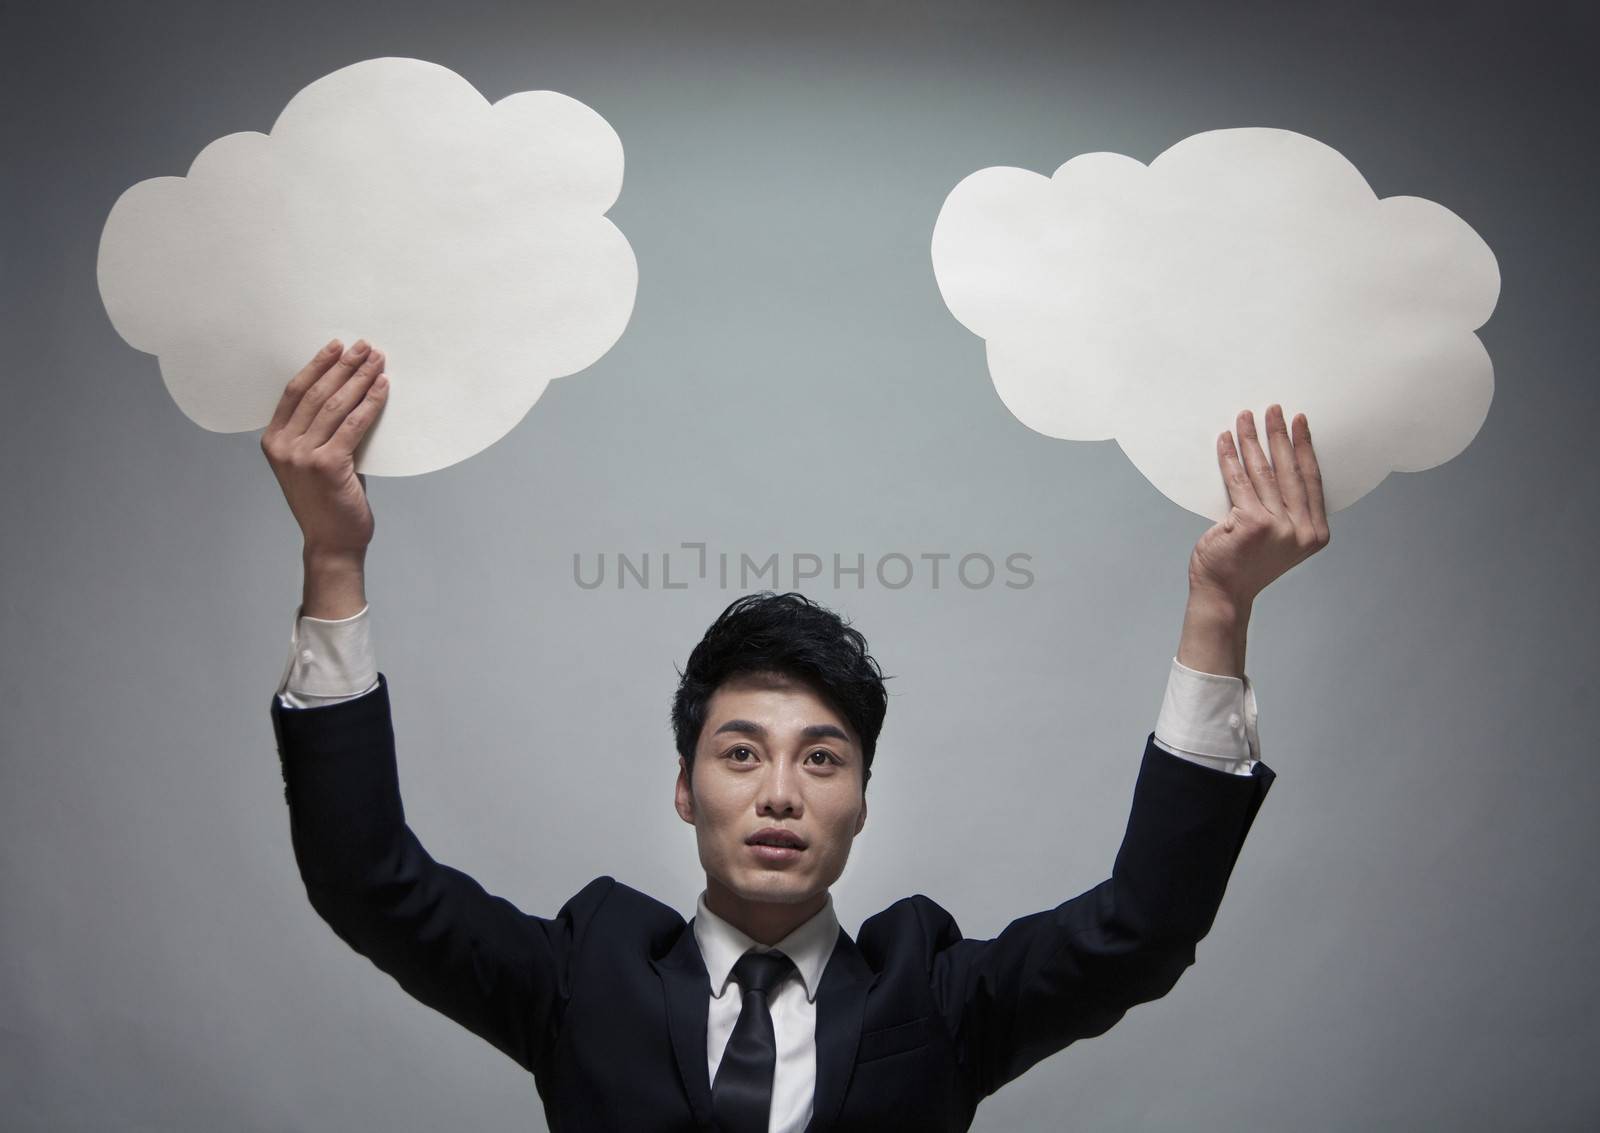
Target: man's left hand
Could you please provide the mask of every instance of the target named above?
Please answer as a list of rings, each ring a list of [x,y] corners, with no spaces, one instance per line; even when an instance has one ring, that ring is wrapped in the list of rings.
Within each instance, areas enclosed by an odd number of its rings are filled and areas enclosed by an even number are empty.
[[[1312,447],[1307,416],[1296,415],[1292,442],[1280,404],[1269,406],[1265,420],[1271,460],[1257,437],[1253,415],[1248,409],[1236,418],[1243,461],[1230,432],[1222,432],[1217,440],[1219,462],[1232,505],[1228,514],[1201,536],[1190,558],[1189,579],[1192,596],[1214,597],[1235,610],[1248,611],[1256,595],[1276,578],[1330,543],[1319,465]]]

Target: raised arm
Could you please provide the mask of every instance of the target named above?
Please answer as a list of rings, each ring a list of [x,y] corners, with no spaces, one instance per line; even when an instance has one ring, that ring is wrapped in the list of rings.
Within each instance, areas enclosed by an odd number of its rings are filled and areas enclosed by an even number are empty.
[[[1109,879],[1054,908],[1013,919],[994,939],[964,939],[953,918],[924,897],[911,898],[922,935],[931,941],[930,982],[936,1004],[958,1047],[959,1058],[975,1098],[987,1097],[1043,1059],[1078,1040],[1104,1033],[1135,1005],[1163,997],[1195,959],[1195,946],[1210,930],[1241,846],[1276,775],[1264,762],[1255,762],[1249,776],[1204,767],[1161,750],[1151,734],[1147,739],[1126,831]]]
[[[1149,735],[1127,829],[1109,880],[1051,909],[1016,919],[992,940],[964,940],[952,920],[934,905],[918,911],[935,939],[931,984],[947,1026],[956,1037],[976,1094],[984,1097],[1074,1040],[1103,1033],[1133,1006],[1165,995],[1195,958],[1195,947],[1210,931],[1240,847],[1276,774],[1263,762],[1251,761],[1249,775],[1233,774],[1174,757]],[[1247,625],[1254,600],[1263,587],[1330,542],[1319,471],[1303,414],[1291,438],[1280,406],[1273,405],[1266,416],[1270,463],[1247,410],[1238,416],[1239,446],[1228,432],[1217,437],[1217,459],[1232,502],[1229,514],[1202,535],[1190,558],[1189,598],[1176,661],[1198,674],[1243,679]]]
[[[380,674],[371,692],[314,707],[292,707],[275,694],[270,707],[285,783],[294,855],[312,907],[341,939],[397,981],[413,997],[460,1023],[535,1073],[557,1034],[570,990],[571,956],[612,883],[600,878],[574,897],[553,920],[527,915],[462,872],[434,861],[406,822],[401,801],[387,679]],[[381,351],[341,351],[335,339],[289,382],[261,445],[304,535],[303,615],[330,620],[349,618],[365,608],[364,563],[375,526],[362,477],[354,472],[354,451],[381,410],[386,396]]]

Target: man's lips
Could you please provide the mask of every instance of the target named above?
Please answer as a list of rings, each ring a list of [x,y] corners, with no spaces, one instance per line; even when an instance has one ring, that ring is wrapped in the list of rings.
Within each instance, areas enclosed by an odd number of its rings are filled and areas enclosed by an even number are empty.
[[[758,843],[751,843],[746,846],[754,858],[768,865],[775,865],[797,861],[805,851],[799,848],[788,846],[780,846]]]
[[[803,850],[807,844],[798,835],[791,831],[783,828],[769,827],[756,832],[746,839],[747,844],[789,848],[796,850]]]

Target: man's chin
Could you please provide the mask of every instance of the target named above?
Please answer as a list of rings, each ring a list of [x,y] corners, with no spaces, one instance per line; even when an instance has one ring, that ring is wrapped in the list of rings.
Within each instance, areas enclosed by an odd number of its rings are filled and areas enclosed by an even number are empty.
[[[799,904],[814,898],[818,892],[807,880],[778,869],[756,867],[747,871],[738,886],[730,886],[730,890],[742,901],[774,904]]]

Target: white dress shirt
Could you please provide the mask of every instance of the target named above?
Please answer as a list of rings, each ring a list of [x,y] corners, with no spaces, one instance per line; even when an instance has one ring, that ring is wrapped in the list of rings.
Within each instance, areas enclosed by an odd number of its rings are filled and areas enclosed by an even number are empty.
[[[772,948],[787,955],[796,967],[768,995],[777,1046],[769,1133],[802,1133],[812,1114],[815,1074],[815,997],[840,929],[830,893],[823,908]],[[1260,756],[1255,696],[1249,679],[1195,671],[1174,659],[1154,731],[1156,745],[1169,753],[1222,772],[1249,775]],[[379,684],[365,606],[360,613],[338,621],[296,615],[289,657],[277,690],[280,702],[288,708],[317,708],[370,693]],[[708,1079],[712,1083],[740,1011],[743,993],[731,974],[735,962],[750,948],[766,949],[708,909],[702,889],[692,925],[709,976],[707,1045]]]
[[[795,971],[785,975],[767,994],[777,1047],[768,1133],[802,1133],[812,1116],[816,1070],[815,1031],[815,1000],[824,969],[836,945],[839,927],[830,892],[820,911],[768,949],[708,909],[704,889],[698,899],[693,928],[708,973],[710,1001],[707,1034],[708,1081],[713,1082],[742,1007],[742,989],[731,973],[736,962],[749,950],[782,952],[795,964]]]

